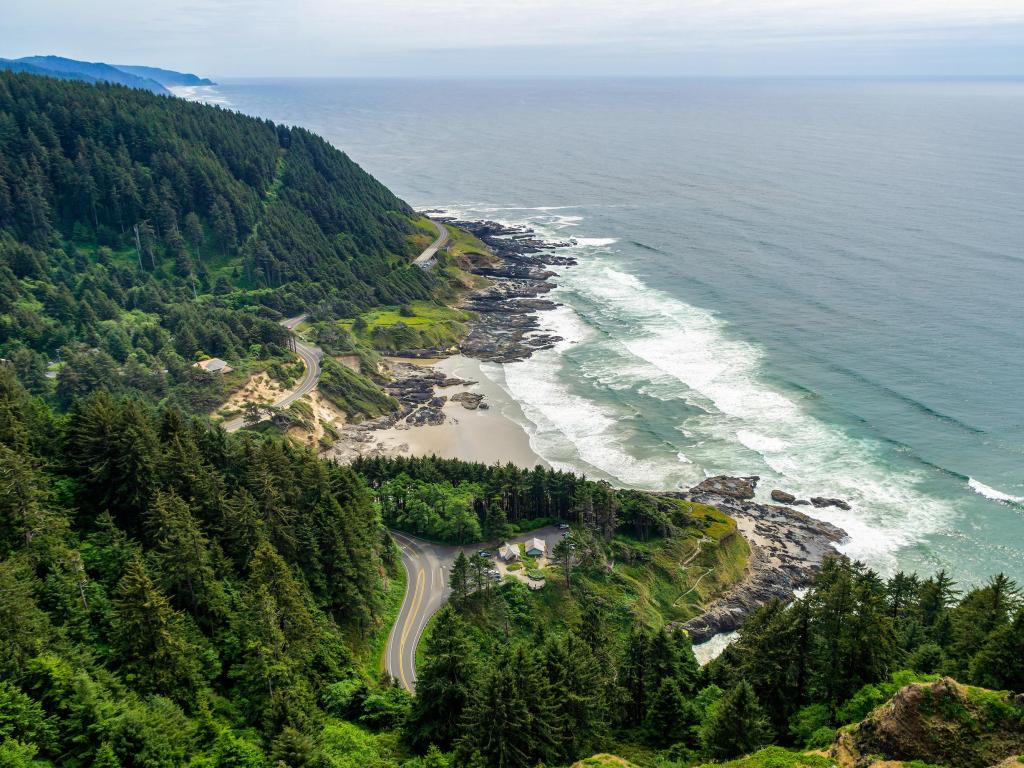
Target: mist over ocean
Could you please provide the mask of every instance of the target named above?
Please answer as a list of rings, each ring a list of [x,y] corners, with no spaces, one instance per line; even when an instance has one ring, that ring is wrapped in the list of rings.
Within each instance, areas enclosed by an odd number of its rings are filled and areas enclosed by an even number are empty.
[[[444,208],[459,216],[529,224],[551,238],[576,238],[579,266],[564,271],[554,297],[565,306],[542,317],[565,341],[525,362],[486,370],[521,404],[533,448],[551,464],[639,488],[672,489],[718,473],[762,475],[762,493],[777,487],[802,495],[838,496],[853,503],[852,511],[810,510],[852,534],[846,551],[883,571],[945,569],[970,583],[1001,570],[1024,583],[1024,81],[685,80],[467,81],[233,81],[192,95],[321,133],[416,207]]]

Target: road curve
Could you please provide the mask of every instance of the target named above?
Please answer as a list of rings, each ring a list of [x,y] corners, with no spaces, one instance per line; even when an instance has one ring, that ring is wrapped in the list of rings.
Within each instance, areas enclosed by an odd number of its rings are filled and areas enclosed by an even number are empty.
[[[398,616],[389,636],[385,652],[385,666],[388,673],[410,692],[414,690],[416,677],[415,670],[416,649],[423,632],[430,618],[446,601],[450,593],[448,581],[451,566],[460,548],[437,545],[405,534],[392,531],[392,535],[399,547],[407,578],[406,593]]]
[[[449,239],[449,233],[447,227],[443,224],[431,219],[431,222],[437,231],[438,236],[433,243],[429,246],[412,262],[423,269],[429,269],[434,263],[435,257],[438,251]]]
[[[399,614],[391,630],[385,650],[385,670],[410,692],[414,690],[416,679],[416,649],[429,620],[447,601],[451,593],[449,582],[452,565],[461,550],[470,555],[487,545],[479,543],[462,546],[436,544],[392,529],[391,534],[398,545],[407,576],[406,591]],[[547,527],[508,538],[508,542],[524,542],[533,537],[539,537],[545,540],[550,551],[564,533],[554,526]]]
[[[318,347],[306,344],[295,337],[295,350],[305,366],[305,373],[298,385],[272,404],[279,408],[284,408],[310,392],[316,387],[320,373],[320,364],[323,353]],[[244,424],[244,419],[241,415],[222,423],[223,428],[229,432],[233,432],[241,428]],[[279,323],[291,332],[296,326],[305,319],[306,314],[283,320]]]

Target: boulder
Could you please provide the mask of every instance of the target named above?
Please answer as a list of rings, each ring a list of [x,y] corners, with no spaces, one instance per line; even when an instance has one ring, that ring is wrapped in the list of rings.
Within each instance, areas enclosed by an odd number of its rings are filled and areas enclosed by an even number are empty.
[[[817,497],[813,497],[809,500],[813,506],[817,508],[834,507],[844,510],[850,510],[851,506],[844,500],[836,498]]]
[[[690,494],[712,494],[737,499],[747,500],[754,498],[756,486],[760,478],[756,476],[740,477],[714,476],[706,479],[696,486],[690,489]]]
[[[772,490],[770,495],[772,500],[784,504],[793,504],[798,500],[794,495],[784,491],[776,489]]]
[[[451,401],[461,403],[464,408],[468,410],[475,410],[481,406],[484,395],[478,393],[466,392],[459,392],[450,397]]]

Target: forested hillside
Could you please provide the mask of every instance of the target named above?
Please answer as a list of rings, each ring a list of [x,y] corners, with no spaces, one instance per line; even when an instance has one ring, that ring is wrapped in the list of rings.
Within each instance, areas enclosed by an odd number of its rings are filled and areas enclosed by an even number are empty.
[[[66,417],[58,417],[19,386],[8,366],[0,366],[0,677],[0,765],[33,753],[65,766],[175,766],[206,754],[210,765],[259,765],[270,754],[293,766],[312,735],[323,729],[329,686],[360,678],[353,657],[374,633],[388,630],[379,613],[394,552],[362,482],[353,472],[282,441],[232,436],[172,409],[156,410],[135,399],[117,399],[103,392],[75,401]]]
[[[338,151],[314,134],[215,108],[117,86],[86,84],[0,71],[0,355],[15,362],[20,379],[34,391],[44,392],[46,364],[58,361],[58,393],[64,404],[93,390],[140,391],[192,411],[209,410],[223,398],[222,381],[189,366],[202,355],[267,362],[286,357],[287,334],[275,322],[282,317],[312,311],[320,319],[352,317],[369,307],[428,298],[434,286],[432,275],[409,265],[410,235],[417,231],[409,207]]]
[[[887,581],[859,564],[836,558],[826,564],[809,593],[788,607],[774,601],[755,612],[722,656],[700,669],[685,633],[617,621],[625,606],[615,599],[607,563],[584,539],[577,543],[572,592],[553,600],[548,590],[532,593],[516,581],[460,591],[438,617],[425,643],[414,705],[406,726],[406,739],[420,750],[433,743],[451,750],[457,765],[529,768],[536,765],[566,765],[594,753],[610,751],[637,765],[674,768],[739,757],[771,744],[782,745],[741,764],[753,768],[854,765],[821,755],[801,755],[801,750],[830,750],[838,733],[863,720],[909,683],[937,680],[940,673],[995,690],[1024,691],[1024,614],[1018,586],[1001,575],[962,595],[942,572],[925,580],[899,573]],[[974,690],[967,704],[952,699],[920,703],[920,715],[943,721],[906,733],[909,724],[894,718],[885,734],[873,725],[853,740],[865,753],[909,761],[906,765],[987,766],[1024,751],[1024,698]]]

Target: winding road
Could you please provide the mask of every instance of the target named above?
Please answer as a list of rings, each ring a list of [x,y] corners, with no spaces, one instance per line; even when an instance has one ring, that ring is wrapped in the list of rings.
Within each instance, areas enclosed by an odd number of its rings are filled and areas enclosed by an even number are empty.
[[[407,576],[406,593],[398,616],[389,636],[385,652],[385,661],[387,672],[407,690],[413,691],[416,679],[415,670],[416,648],[430,617],[441,608],[450,595],[448,581],[451,567],[459,551],[459,547],[438,545],[392,530],[392,535],[399,547]]]
[[[322,350],[318,347],[304,343],[296,335],[295,340],[295,351],[305,365],[305,373],[299,384],[271,405],[277,408],[284,408],[315,389],[321,370],[320,365],[323,355]],[[450,239],[447,226],[430,219],[437,232],[437,238],[412,262],[423,269],[428,269],[434,264],[437,251]],[[236,431],[244,426],[244,416],[238,416],[223,422],[222,427],[229,432]],[[307,317],[306,313],[298,316],[280,321],[281,325],[291,331]]]
[[[389,636],[385,652],[385,667],[388,673],[410,692],[414,690],[416,678],[415,666],[417,646],[430,619],[444,604],[450,595],[449,580],[452,566],[459,552],[464,550],[468,556],[488,545],[478,544],[462,546],[436,544],[392,529],[391,534],[400,548],[402,560],[407,574],[407,586],[401,609]],[[550,552],[564,533],[553,525],[506,539],[510,542],[524,542],[533,537],[544,539]]]
[[[305,371],[303,377],[296,387],[286,393],[272,405],[278,408],[284,408],[310,392],[316,387],[320,373],[320,364],[323,354],[322,350],[318,347],[304,343],[295,336],[295,350],[305,366]],[[239,416],[222,423],[223,428],[229,432],[234,432],[244,426],[244,416]],[[291,331],[307,317],[303,314],[295,317],[282,320],[280,324]]]
[[[447,228],[444,224],[431,220],[438,234],[438,236],[433,243],[429,246],[412,262],[423,269],[429,269],[435,262],[435,258],[438,251],[449,239],[449,233]]]

